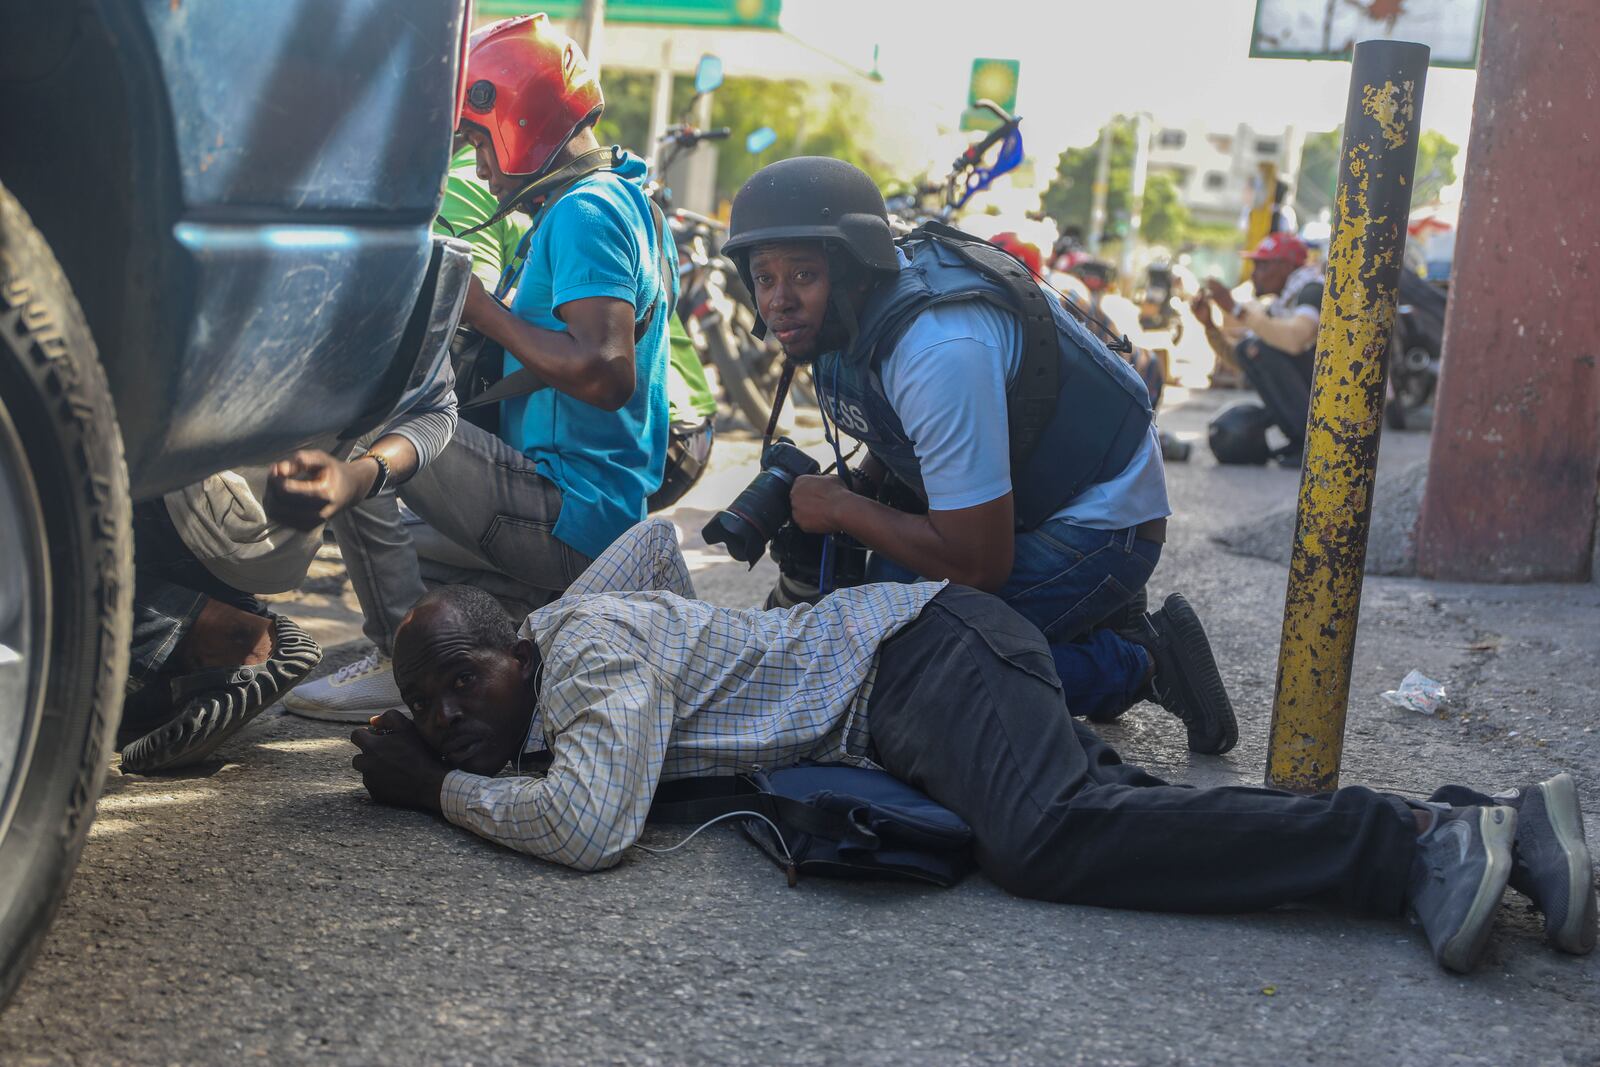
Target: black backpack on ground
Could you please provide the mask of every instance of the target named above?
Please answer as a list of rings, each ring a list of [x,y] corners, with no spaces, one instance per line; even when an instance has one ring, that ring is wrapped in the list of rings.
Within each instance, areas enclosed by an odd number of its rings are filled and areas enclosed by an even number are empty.
[[[1209,446],[1220,464],[1257,465],[1265,464],[1272,454],[1267,441],[1267,430],[1272,424],[1271,417],[1262,405],[1251,403],[1240,403],[1227,408],[1211,420],[1208,429]]]
[[[734,776],[689,778],[662,782],[649,814],[649,823],[703,826],[722,819],[735,819],[746,836],[786,873],[792,887],[802,873],[841,878],[883,878],[924,882],[947,888],[961,880],[973,865],[971,829],[962,818],[881,769],[840,764],[803,763],[789,767]]]

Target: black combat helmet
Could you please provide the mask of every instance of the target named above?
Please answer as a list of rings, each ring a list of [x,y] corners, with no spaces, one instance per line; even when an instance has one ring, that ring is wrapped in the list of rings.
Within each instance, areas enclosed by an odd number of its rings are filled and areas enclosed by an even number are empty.
[[[811,156],[780,160],[757,171],[736,194],[731,207],[729,236],[720,250],[734,261],[748,290],[755,291],[749,267],[749,255],[757,246],[772,242],[818,240],[825,244],[831,263],[843,254],[868,272],[895,273],[899,264],[883,198],[873,180],[859,168],[836,158]],[[841,290],[835,287],[830,304],[851,338],[855,333],[855,317]],[[765,324],[757,309],[756,336],[765,336]]]
[[[872,178],[848,162],[828,157],[797,157],[773,163],[756,172],[735,195],[731,209],[729,236],[721,251],[743,264],[754,246],[771,242],[820,239],[841,248],[869,270],[893,272],[899,268],[884,201]]]

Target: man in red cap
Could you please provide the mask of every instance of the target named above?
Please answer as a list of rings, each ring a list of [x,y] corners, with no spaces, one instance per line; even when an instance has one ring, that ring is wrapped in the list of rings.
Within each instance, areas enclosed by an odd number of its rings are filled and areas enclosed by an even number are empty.
[[[1310,389],[1324,279],[1321,265],[1307,265],[1307,247],[1295,234],[1285,232],[1270,234],[1246,258],[1254,262],[1251,279],[1258,300],[1239,302],[1221,282],[1210,278],[1192,307],[1219,359],[1235,358],[1274,422],[1290,443],[1277,454],[1280,465],[1300,467],[1309,411]],[[1212,305],[1221,311],[1221,325],[1213,321]]]

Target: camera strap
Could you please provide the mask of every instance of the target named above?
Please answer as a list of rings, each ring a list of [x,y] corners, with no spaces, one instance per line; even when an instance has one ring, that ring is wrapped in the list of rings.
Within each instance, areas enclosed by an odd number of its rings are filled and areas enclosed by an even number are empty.
[[[787,398],[796,369],[796,365],[785,357],[775,393],[770,417],[763,436],[762,451],[763,456],[775,437],[782,409]],[[848,489],[853,487],[848,468],[825,404],[819,396],[819,409],[823,424],[825,437],[834,452],[837,473]],[[824,536],[818,588],[823,595],[833,589],[834,535],[828,534]],[[834,369],[836,376],[838,371],[836,363]]]
[[[823,424],[825,438],[833,450],[838,475],[847,489],[853,490],[853,483],[838,440],[838,436],[823,399],[819,395],[819,410]],[[834,588],[835,534],[825,534],[819,572],[819,590],[824,596]],[[837,397],[839,360],[834,360],[833,365],[833,381],[830,395]]]
[[[768,422],[765,430],[762,443],[762,452],[763,456],[774,439],[781,413],[787,397],[796,368],[794,364],[785,357],[775,393]]]

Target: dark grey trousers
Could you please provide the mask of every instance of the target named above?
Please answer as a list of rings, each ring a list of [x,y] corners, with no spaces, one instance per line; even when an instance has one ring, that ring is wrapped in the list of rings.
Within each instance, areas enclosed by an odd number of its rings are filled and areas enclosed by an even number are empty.
[[[1294,355],[1261,342],[1258,338],[1250,337],[1239,343],[1234,352],[1250,384],[1257,392],[1277,428],[1289,439],[1291,450],[1297,452],[1303,449],[1307,431],[1314,360],[1314,352]]]
[[[426,590],[425,581],[478,585],[524,612],[546,604],[560,594],[592,561],[552,534],[563,504],[559,486],[539,473],[535,461],[475,425],[462,422],[447,447],[409,481],[398,487],[398,495],[431,529],[414,539],[392,494],[365,501],[330,522],[364,615],[366,636],[386,654],[405,615]],[[433,554],[453,556],[431,568],[418,550],[445,548]]]
[[[917,618],[882,647],[868,714],[874,757],[889,771],[964,817],[974,830],[980,868],[999,885],[1022,896],[1100,906],[1186,912],[1237,912],[1307,901],[1368,914],[1399,915],[1415,849],[1416,828],[1408,805],[1401,798],[1354,786],[1313,798],[1249,786],[1203,789],[1168,784],[1121,759],[1090,728],[1068,716],[1048,645],[1039,631],[999,599],[970,589],[947,586]]]

